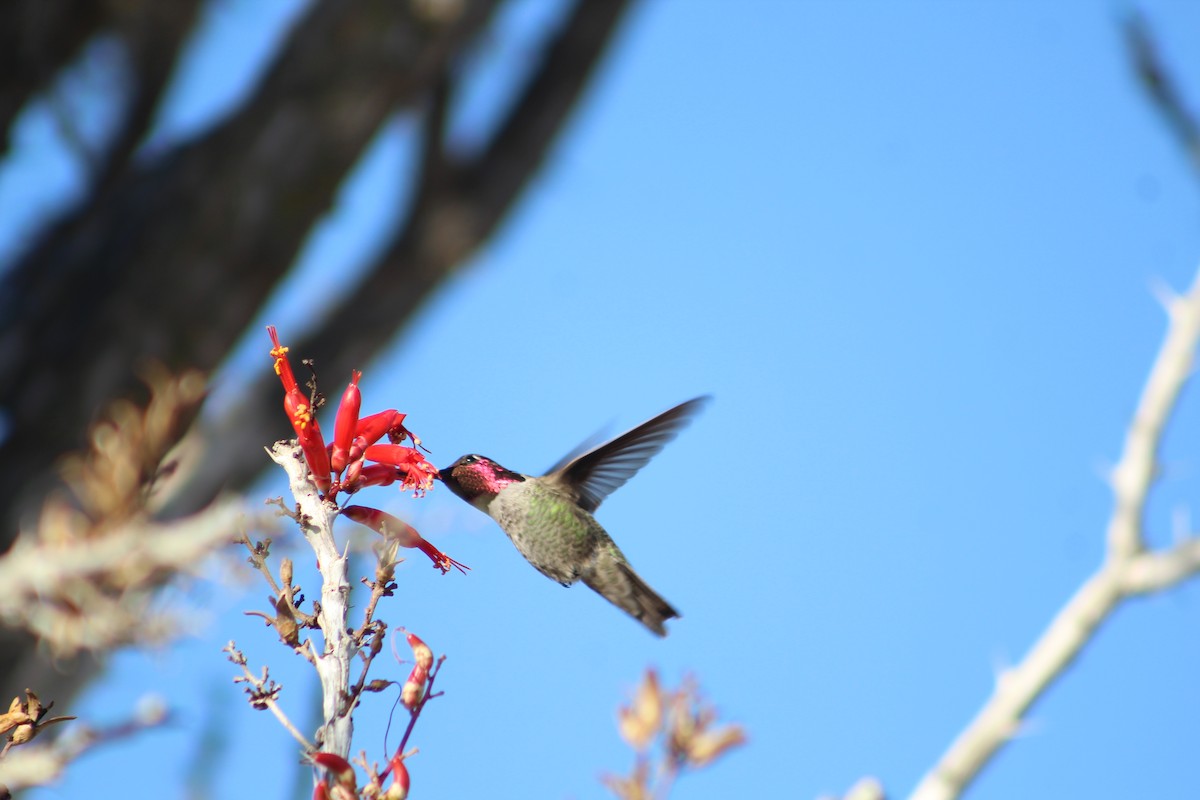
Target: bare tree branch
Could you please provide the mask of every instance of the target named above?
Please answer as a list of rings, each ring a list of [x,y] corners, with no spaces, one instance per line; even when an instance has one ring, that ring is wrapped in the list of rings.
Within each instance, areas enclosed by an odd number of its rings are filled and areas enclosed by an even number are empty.
[[[129,168],[131,159],[148,132],[163,95],[175,70],[185,42],[193,30],[201,0],[178,0],[171,3],[152,3],[127,11],[118,22],[127,51],[132,85],[120,125],[107,146],[100,173],[94,178],[93,193],[102,194],[117,184],[118,180]]]
[[[1141,82],[1147,94],[1191,160],[1193,168],[1200,169],[1200,127],[1195,116],[1186,106],[1182,96],[1172,76],[1161,59],[1159,48],[1153,37],[1148,23],[1141,13],[1132,13],[1125,22],[1124,31],[1135,73]]]
[[[0,5],[0,155],[6,154],[9,148],[13,122],[34,94],[43,90],[56,74],[79,54],[85,43],[108,22],[106,5],[85,0],[10,0]]]
[[[234,678],[235,683],[244,683],[248,685],[247,691],[252,695],[252,704],[265,708],[271,712],[285,729],[301,746],[305,753],[315,750],[313,746],[299,730],[279,705],[275,697],[281,687],[270,680],[267,667],[263,668],[261,676],[257,676],[249,669],[244,655],[231,640],[223,651],[229,653],[229,661],[242,668],[242,675]]]
[[[1022,661],[999,676],[991,697],[912,793],[913,800],[950,800],[957,798],[1005,743],[1017,732],[1027,710],[1062,675],[1120,603],[1136,595],[1170,588],[1200,572],[1200,539],[1192,538],[1164,552],[1145,552],[1142,531],[1144,505],[1155,476],[1156,459],[1162,433],[1181,390],[1191,372],[1200,331],[1200,271],[1188,292],[1167,302],[1169,326],[1125,439],[1123,455],[1110,476],[1115,500],[1108,528],[1108,552],[1103,566],[1082,585],[1051,622]]]

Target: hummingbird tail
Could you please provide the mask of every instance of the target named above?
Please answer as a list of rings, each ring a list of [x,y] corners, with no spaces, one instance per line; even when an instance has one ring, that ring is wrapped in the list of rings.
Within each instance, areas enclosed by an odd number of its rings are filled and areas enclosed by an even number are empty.
[[[595,586],[591,586],[616,605],[638,620],[656,635],[664,637],[668,634],[663,622],[669,619],[681,617],[679,612],[660,596],[624,562],[618,562],[617,567],[621,577],[621,585],[616,593],[601,591]]]

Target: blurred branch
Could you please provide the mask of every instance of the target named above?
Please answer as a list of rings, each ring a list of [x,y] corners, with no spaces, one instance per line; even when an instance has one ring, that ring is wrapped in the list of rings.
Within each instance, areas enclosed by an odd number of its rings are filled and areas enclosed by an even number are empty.
[[[70,81],[65,89],[61,82],[44,87],[60,135],[90,175],[92,195],[99,196],[129,167],[130,160],[148,132],[164,92],[172,77],[184,44],[197,20],[201,0],[178,0],[171,3],[145,3],[111,4],[103,8],[102,15],[91,18],[99,33],[119,43],[120,53],[107,47],[103,66],[92,71],[108,74],[106,84],[122,79],[128,84],[121,96],[108,101],[121,110],[117,128],[106,143],[89,142],[80,125],[78,103],[69,103]],[[7,12],[18,18],[15,23],[36,29],[47,21],[45,10],[18,2]],[[58,77],[55,73],[66,65],[60,63],[44,77]],[[37,56],[31,55],[25,63],[37,64]],[[55,19],[54,27],[63,26],[64,19]],[[40,73],[42,68],[35,66],[34,73]],[[71,52],[71,56],[90,55]]]
[[[885,800],[885,794],[882,784],[876,779],[872,777],[866,777],[859,780],[843,795],[839,798],[832,796],[824,796],[819,800]]]
[[[185,43],[194,30],[201,0],[175,0],[170,3],[148,2],[142,5],[126,6],[116,22],[126,49],[131,84],[122,119],[108,146],[98,174],[94,177],[93,192],[99,196],[117,184],[119,177],[127,172],[134,154],[147,134],[158,110],[160,101],[174,74]]]
[[[84,753],[97,746],[113,742],[161,725],[168,720],[168,714],[160,702],[147,702],[126,721],[103,728],[94,728],[78,724],[49,744],[23,747],[14,750],[0,761],[0,797],[7,797],[5,790],[14,791],[47,784],[59,778],[68,765]]]
[[[1133,13],[1127,19],[1124,26],[1124,33],[1135,73],[1150,99],[1154,104],[1192,162],[1192,167],[1200,171],[1200,128],[1194,115],[1186,106],[1181,93],[1170,72],[1161,58],[1160,50],[1142,13]]]
[[[109,5],[85,0],[7,0],[0,4],[0,155],[6,155],[9,148],[14,121],[35,93],[42,91],[64,66],[76,57],[84,46],[108,21]]]
[[[192,571],[216,548],[233,540],[233,531],[243,519],[239,503],[220,501],[206,510],[171,523],[151,522],[147,510],[155,498],[155,489],[171,472],[170,452],[204,396],[205,382],[197,372],[174,377],[153,369],[147,375],[152,399],[144,409],[125,402],[114,404],[105,420],[93,427],[89,451],[64,460],[61,470],[73,497],[61,493],[48,498],[35,526],[0,558],[0,621],[32,631],[56,656],[70,656],[81,650],[99,651],[134,642],[159,641],[170,636],[179,625],[173,616],[148,614],[152,594],[171,576]]]
[[[1156,459],[1164,429],[1185,381],[1190,377],[1200,331],[1200,271],[1186,294],[1166,300],[1169,323],[1167,333],[1146,383],[1125,440],[1123,455],[1110,476],[1115,505],[1108,527],[1106,560],[1099,570],[1084,583],[1055,617],[1022,661],[999,675],[992,696],[912,793],[913,800],[950,800],[959,796],[1000,748],[1018,732],[1026,711],[1070,665],[1119,604],[1137,595],[1169,589],[1200,572],[1200,539],[1191,538],[1164,552],[1146,552],[1142,527],[1145,502],[1155,476]]]
[[[475,155],[456,161],[433,141],[426,141],[420,198],[411,213],[362,285],[332,310],[326,329],[339,331],[338,337],[310,333],[295,349],[340,373],[367,360],[379,339],[368,332],[397,329],[397,320],[406,319],[449,270],[460,265],[493,231],[546,156],[550,144],[583,89],[627,3],[623,0],[582,0],[549,45],[525,89],[485,147]],[[444,126],[429,125],[425,136],[444,134]]]
[[[0,618],[7,624],[27,628],[56,653],[70,656],[81,650],[104,651],[124,644],[156,642],[171,638],[178,633],[179,623],[173,614],[151,614],[148,610],[154,593],[168,577],[195,570],[214,549],[233,541],[237,526],[244,523],[244,511],[239,503],[226,501],[185,519],[163,525],[133,523],[113,530],[101,538],[47,541],[45,536],[20,540],[0,562]],[[43,521],[45,531],[73,516],[63,507],[49,507]]]
[[[438,82],[428,105],[417,194],[406,220],[397,220],[396,233],[360,285],[330,309],[322,325],[295,344],[295,350],[313,359],[326,373],[343,374],[368,362],[374,349],[397,332],[440,282],[461,265],[497,228],[543,162],[611,40],[630,0],[580,0],[546,48],[527,85],[480,151],[457,158],[446,152],[442,116],[454,86]],[[244,390],[241,403],[201,435],[220,441],[246,441],[278,427],[278,400],[271,376],[263,376]],[[259,464],[239,449],[214,447],[176,508],[185,512],[224,483],[245,484],[259,471]]]

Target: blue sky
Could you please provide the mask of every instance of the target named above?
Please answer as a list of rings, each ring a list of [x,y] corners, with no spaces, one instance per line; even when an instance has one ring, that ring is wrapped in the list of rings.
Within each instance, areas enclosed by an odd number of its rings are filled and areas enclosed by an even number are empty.
[[[366,500],[402,515],[473,572],[440,577],[416,557],[401,567],[399,592],[380,611],[450,657],[414,738],[413,797],[604,797],[597,775],[628,770],[632,757],[615,733],[614,712],[650,664],[670,683],[693,672],[726,718],[746,725],[751,745],[677,786],[676,797],[816,797],[875,774],[895,797],[907,793],[986,698],[997,669],[1020,658],[1056,610],[1100,563],[1111,498],[1101,475],[1112,464],[1165,325],[1151,286],[1186,287],[1200,260],[1200,182],[1131,77],[1117,24],[1128,6],[1110,3],[651,2],[637,6],[544,171],[501,230],[376,363],[364,365],[365,408],[401,407],[442,466],[464,452],[482,452],[519,471],[540,472],[605,423],[620,430],[697,393],[714,393],[715,404],[598,513],[640,573],[684,614],[661,642],[581,586],[566,591],[529,568],[491,521],[442,491],[420,501],[383,492]],[[968,795],[973,798],[1184,796],[1196,787],[1200,708],[1200,590],[1192,586],[1123,607]],[[212,616],[195,637],[172,651],[123,654],[71,712],[100,722],[119,719],[146,690],[160,693],[180,711],[170,730],[88,755],[61,784],[29,797],[118,796],[114,770],[128,769],[130,795],[181,797],[204,731],[222,730],[213,796],[289,797],[295,747],[271,717],[246,707],[219,648],[234,637],[254,664],[269,663],[295,710],[310,698],[311,674],[243,610],[261,606],[265,588],[226,564],[216,584],[191,588],[188,598]],[[396,191],[389,178],[407,159],[402,118],[376,144],[299,265],[332,290],[375,243]],[[180,85],[162,136],[200,124],[243,86],[256,52],[242,37],[267,9],[286,20],[294,5],[225,0]],[[1190,390],[1168,429],[1163,475],[1148,512],[1148,537],[1161,546],[1200,491],[1196,452],[1200,410]],[[507,73],[527,58],[528,27],[548,6],[526,0],[479,56],[486,73],[462,110],[464,144]],[[1141,3],[1188,95],[1200,104],[1200,55],[1192,45],[1200,8],[1187,3]],[[0,174],[0,217],[52,183],[52,131],[31,116],[15,162]],[[383,757],[384,702],[358,715],[356,746]],[[286,290],[268,313],[288,340],[311,312]],[[265,336],[255,329],[243,362],[268,369]]]

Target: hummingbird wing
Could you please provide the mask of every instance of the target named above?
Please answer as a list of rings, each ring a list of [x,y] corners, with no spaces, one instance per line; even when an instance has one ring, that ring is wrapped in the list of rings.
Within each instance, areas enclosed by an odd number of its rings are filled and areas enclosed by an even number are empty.
[[[599,429],[561,458],[543,474],[550,475],[561,470],[577,458],[596,448],[605,441],[611,427],[611,422]]]
[[[613,439],[576,456],[579,447],[552,468],[547,476],[558,480],[576,495],[578,505],[589,512],[594,512],[606,497],[625,483],[683,429],[710,400],[711,396],[701,396],[680,404]]]

